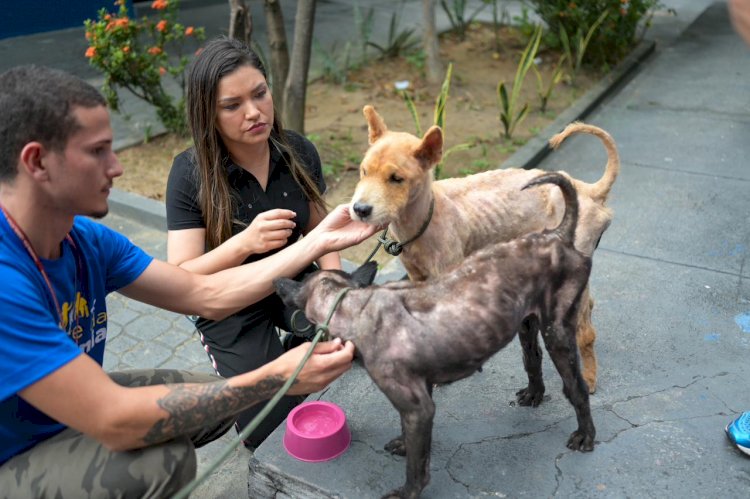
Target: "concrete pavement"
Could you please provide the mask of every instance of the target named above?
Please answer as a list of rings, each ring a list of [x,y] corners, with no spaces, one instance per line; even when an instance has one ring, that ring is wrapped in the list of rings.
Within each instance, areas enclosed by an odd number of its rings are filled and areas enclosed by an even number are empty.
[[[598,329],[599,387],[591,401],[598,442],[593,453],[569,452],[564,443],[575,426],[574,412],[561,393],[561,382],[547,358],[544,365],[547,388],[544,404],[535,409],[515,406],[513,393],[526,382],[517,341],[487,362],[483,371],[462,382],[437,388],[430,483],[422,496],[435,499],[461,497],[746,497],[750,461],[727,442],[723,426],[750,406],[746,385],[750,344],[750,269],[747,263],[750,238],[750,170],[747,165],[750,131],[750,49],[731,31],[725,3],[710,4],[677,38],[660,45],[643,67],[585,118],[609,131],[618,142],[623,165],[609,202],[616,214],[595,255],[591,285],[596,304],[593,318]],[[337,402],[347,413],[354,441],[345,455],[328,463],[312,465],[293,460],[281,448],[281,428],[257,449],[250,463],[250,497],[377,497],[404,482],[405,462],[381,450],[400,430],[396,412],[359,369],[335,383],[321,398]],[[606,158],[599,142],[589,137],[577,137],[539,163],[546,170],[562,169],[590,182],[600,177]]]
[[[725,4],[702,0],[664,1],[678,16],[659,14],[647,38],[656,40],[655,52],[590,110],[585,119],[610,131],[619,145],[623,167],[610,199],[616,215],[595,256],[591,288],[596,301],[594,320],[599,332],[600,386],[591,400],[598,436],[593,454],[570,453],[563,444],[576,423],[553,367],[545,360],[547,398],[538,409],[519,408],[510,403],[525,380],[517,341],[500,353],[477,376],[435,391],[437,409],[430,483],[423,497],[542,496],[573,497],[746,497],[749,461],[728,444],[722,427],[739,412],[750,409],[750,400],[744,387],[750,369],[746,361],[750,347],[750,222],[750,172],[747,165],[750,131],[750,51],[730,29]],[[281,449],[279,429],[252,455],[241,447],[192,497],[248,497],[248,466],[250,462],[250,497],[377,497],[404,481],[404,461],[382,452],[382,446],[399,432],[397,414],[360,369],[354,369],[317,398],[334,401],[346,410],[354,443],[344,455],[330,463],[306,464],[293,460]],[[111,322],[105,368],[118,369],[148,366],[211,370],[187,319],[114,295],[108,299]],[[68,31],[0,41],[0,69],[23,62],[43,62],[75,72],[94,81],[99,77],[77,57],[86,49],[79,32]],[[163,206],[117,192],[106,222],[158,257],[164,257]],[[600,144],[583,136],[566,142],[561,150],[543,158],[538,166],[550,170],[563,169],[586,181],[598,178],[605,160]],[[319,2],[316,33],[351,35],[351,3]],[[184,15],[219,24],[226,2],[191,3]],[[114,117],[116,136],[132,141],[149,117],[145,109],[127,121]],[[213,460],[236,435],[230,434],[198,451],[201,468]],[[532,142],[505,164],[515,166],[537,153],[540,145]],[[393,2],[376,4],[384,16]],[[540,134],[545,138],[558,130],[547,129]],[[419,9],[419,2],[410,2],[408,8]]]

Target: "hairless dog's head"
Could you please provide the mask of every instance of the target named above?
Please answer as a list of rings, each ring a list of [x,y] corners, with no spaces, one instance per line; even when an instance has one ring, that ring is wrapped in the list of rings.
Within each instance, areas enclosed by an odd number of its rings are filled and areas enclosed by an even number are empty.
[[[365,288],[373,283],[377,270],[377,262],[369,261],[358,268],[350,274],[339,270],[323,270],[310,274],[301,282],[286,278],[280,278],[274,279],[273,283],[279,296],[286,306],[302,309],[310,319],[315,321],[318,316],[327,313],[315,300],[315,296],[311,296],[314,289],[316,295],[325,296],[332,296],[339,290],[346,287],[351,288]],[[309,301],[314,312],[306,309]]]

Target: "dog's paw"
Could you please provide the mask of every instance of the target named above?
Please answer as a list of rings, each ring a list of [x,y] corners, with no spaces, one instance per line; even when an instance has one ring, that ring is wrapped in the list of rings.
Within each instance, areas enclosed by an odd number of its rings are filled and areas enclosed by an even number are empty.
[[[570,436],[567,443],[567,447],[570,449],[585,452],[589,452],[593,450],[594,446],[594,439],[593,435],[589,435],[579,430],[575,430]]]
[[[394,489],[386,494],[380,499],[401,499],[405,497],[401,493],[401,489]]]
[[[415,490],[407,491],[410,489],[407,487],[400,487],[402,488],[395,489],[391,491],[380,499],[418,499],[420,495],[420,490]]]
[[[544,390],[543,386],[541,390],[534,390],[529,387],[516,391],[517,402],[522,406],[526,406],[537,407],[543,400]]]
[[[406,451],[404,441],[402,436],[400,436],[395,438],[389,442],[384,446],[384,450],[385,450],[392,454],[402,456],[406,456]]]

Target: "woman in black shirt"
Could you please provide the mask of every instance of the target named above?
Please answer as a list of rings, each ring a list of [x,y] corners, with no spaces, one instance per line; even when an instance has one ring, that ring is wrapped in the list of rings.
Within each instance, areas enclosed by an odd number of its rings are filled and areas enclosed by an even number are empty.
[[[322,193],[326,190],[319,157],[314,145],[297,133],[284,130],[275,112],[265,70],[258,56],[239,41],[221,37],[209,42],[193,63],[187,77],[187,108],[194,146],[174,158],[167,185],[168,261],[190,270],[206,274],[270,256],[292,243],[317,225],[326,214]],[[252,370],[279,356],[284,351],[276,327],[291,331],[289,320],[291,313],[271,290],[270,282],[277,277],[298,277],[315,269],[310,262],[270,261],[267,271],[258,276],[258,284],[270,290],[266,298],[221,321],[198,318],[196,322],[202,342],[217,373],[225,378]],[[298,397],[284,397],[245,442],[248,447],[258,446],[302,399]],[[319,258],[318,265],[326,269],[341,268],[337,252]],[[260,404],[238,417],[239,432],[264,406]]]

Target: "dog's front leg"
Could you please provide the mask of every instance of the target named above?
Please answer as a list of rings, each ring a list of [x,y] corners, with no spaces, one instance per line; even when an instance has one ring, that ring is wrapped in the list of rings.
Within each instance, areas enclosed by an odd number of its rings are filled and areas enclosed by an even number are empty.
[[[406,456],[406,450],[404,440],[404,436],[403,419],[402,421],[402,433],[397,437],[388,442],[383,449],[395,455]],[[432,398],[433,385],[427,382],[426,387],[429,396]]]
[[[588,388],[586,383],[581,374],[578,359],[575,338],[575,327],[571,324],[544,327],[543,332],[543,337],[551,358],[564,382],[563,393],[573,406],[576,413],[579,428],[571,434],[567,443],[567,447],[573,450],[592,451],[594,446],[595,429],[591,415]]]
[[[430,462],[432,430],[435,411],[435,406],[431,396],[431,386],[423,382],[415,383],[412,379],[412,386],[402,386],[397,388],[395,392],[385,393],[400,412],[403,435],[403,443],[406,455],[406,481],[403,486],[388,493],[383,497],[417,499],[430,479],[429,468]]]
[[[522,322],[519,332],[519,339],[522,347],[523,355],[523,362],[528,378],[528,387],[520,390],[516,394],[518,403],[522,406],[529,406],[536,407],[542,402],[545,389],[543,381],[542,367],[542,350],[538,342],[539,320],[534,316],[530,316]]]

